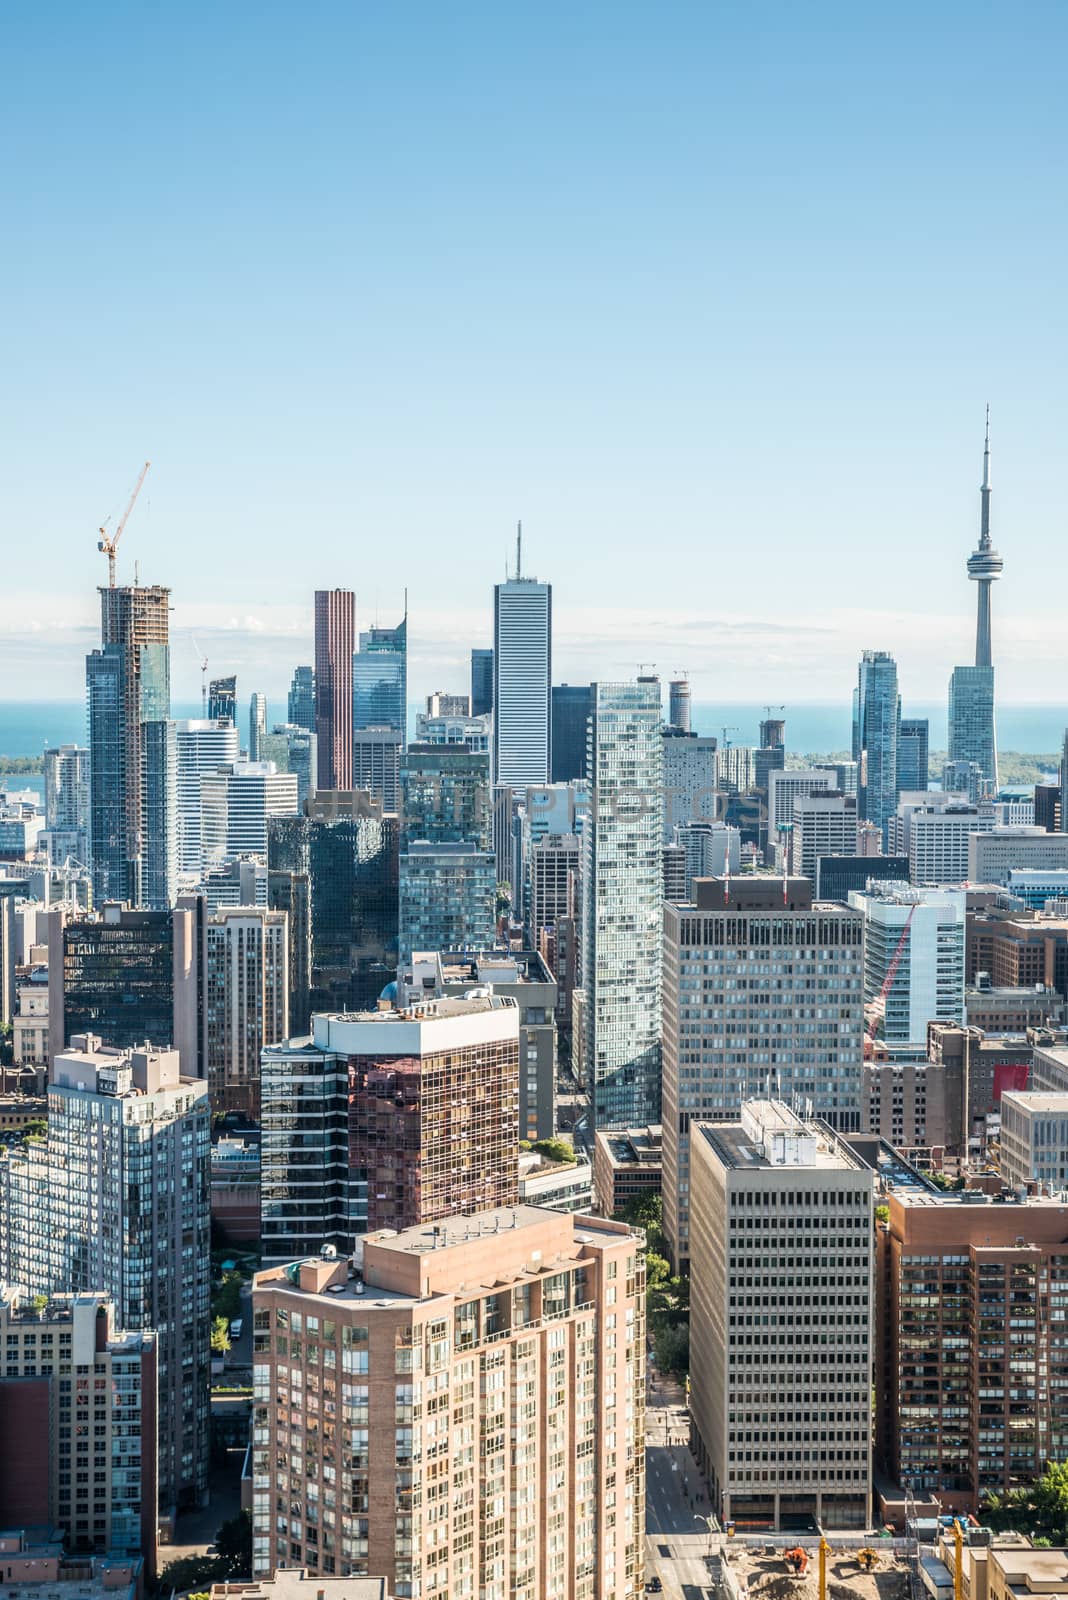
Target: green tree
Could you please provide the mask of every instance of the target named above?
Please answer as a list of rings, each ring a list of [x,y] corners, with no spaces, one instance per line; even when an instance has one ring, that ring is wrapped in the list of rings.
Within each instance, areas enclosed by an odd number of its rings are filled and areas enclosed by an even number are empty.
[[[532,1146],[533,1150],[550,1160],[565,1163],[573,1163],[577,1160],[573,1145],[567,1140],[558,1136],[553,1136],[535,1141]]]
[[[1049,1540],[1056,1547],[1068,1545],[1068,1462],[1049,1462],[1041,1477],[1028,1485],[1008,1491],[1003,1495],[990,1495],[983,1509],[983,1520],[996,1531],[1022,1528]]]
[[[229,1334],[229,1324],[226,1318],[222,1316],[215,1316],[212,1321],[211,1338],[211,1349],[214,1354],[225,1356],[231,1348],[231,1340]]]
[[[221,1525],[216,1538],[216,1557],[219,1567],[218,1575],[215,1581],[232,1581],[240,1579],[252,1579],[252,1524],[250,1514],[244,1510]]]
[[[203,1591],[219,1580],[217,1559],[212,1555],[184,1557],[170,1563],[163,1569],[159,1579],[160,1593],[168,1594],[173,1590],[180,1594],[189,1591]]]

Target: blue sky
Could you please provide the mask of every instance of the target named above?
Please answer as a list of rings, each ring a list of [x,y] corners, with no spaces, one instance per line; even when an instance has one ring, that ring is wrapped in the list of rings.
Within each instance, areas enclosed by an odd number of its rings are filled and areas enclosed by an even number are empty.
[[[1006,699],[1062,698],[1066,397],[1065,10],[1061,4],[564,4],[10,4],[0,11],[0,292],[0,458],[7,520],[0,646],[4,698],[32,680],[39,695],[77,697],[103,568],[94,529],[123,502],[146,456],[154,465],[120,552],[120,568],[173,586],[175,693],[186,699],[198,682],[194,635],[216,668],[275,695],[307,650],[314,587],[352,585],[361,621],[394,619],[409,586],[415,690],[461,685],[466,648],[489,635],[492,595],[521,515],[530,565],[555,583],[558,677],[625,674],[641,660],[690,670],[698,699],[844,699],[862,645],[895,649],[907,695],[940,698],[950,667],[970,650],[974,601],[963,572],[977,524],[983,404],[994,406],[994,527],[1007,572],[995,595],[995,645]]]

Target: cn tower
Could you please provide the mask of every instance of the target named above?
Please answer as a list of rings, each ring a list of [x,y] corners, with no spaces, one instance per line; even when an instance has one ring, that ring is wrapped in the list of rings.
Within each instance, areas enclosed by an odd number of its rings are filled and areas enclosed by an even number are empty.
[[[989,405],[986,411],[986,425],[981,492],[981,527],[978,547],[967,560],[968,577],[979,584],[975,666],[992,666],[991,637],[991,584],[1001,576],[1004,562],[992,545],[990,530],[990,505],[991,495]]]

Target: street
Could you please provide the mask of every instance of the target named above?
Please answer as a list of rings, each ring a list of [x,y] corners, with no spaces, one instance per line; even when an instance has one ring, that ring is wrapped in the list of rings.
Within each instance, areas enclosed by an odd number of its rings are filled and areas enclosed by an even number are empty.
[[[711,1511],[706,1489],[687,1444],[689,1425],[683,1388],[673,1380],[660,1378],[650,1361],[646,1417],[646,1582],[656,1574],[662,1581],[666,1600],[701,1600],[713,1593],[706,1558],[711,1543],[705,1520]]]

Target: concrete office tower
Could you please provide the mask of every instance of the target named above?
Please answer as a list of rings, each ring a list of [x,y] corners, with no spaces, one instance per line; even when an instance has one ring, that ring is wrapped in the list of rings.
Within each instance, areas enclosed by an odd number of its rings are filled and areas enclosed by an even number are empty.
[[[365,792],[388,812],[397,812],[400,807],[401,781],[400,777],[404,740],[402,730],[383,725],[358,728],[353,734],[353,789]]]
[[[122,1332],[114,1303],[106,1294],[55,1294],[43,1308],[18,1287],[0,1285],[0,1342],[4,1343],[6,1364],[0,1379],[0,1459],[13,1469],[0,1475],[0,1520],[6,1528],[18,1525],[58,1530],[69,1553],[94,1552],[111,1556],[144,1557],[148,1574],[156,1571],[158,1499],[156,1422],[157,1346],[153,1332]]]
[[[89,846],[89,750],[73,744],[67,744],[44,751],[45,822],[49,838],[49,860],[60,864],[70,856],[83,865],[88,862]]]
[[[206,714],[208,720],[217,722],[223,718],[236,725],[236,690],[237,684],[236,675],[211,680],[209,686]]]
[[[519,533],[515,577],[494,587],[494,682],[493,691],[494,735],[493,786],[516,788],[547,783],[550,771],[550,698],[552,655],[552,586],[521,574],[521,529]]]
[[[1065,1211],[1063,1198],[1019,1201],[1009,1196],[946,1192],[919,1184],[895,1187],[886,1197],[890,1222],[878,1231],[876,1327],[879,1346],[875,1358],[877,1463],[893,1483],[917,1485],[949,1511],[977,1512],[987,1497],[1040,1477],[1048,1461],[1062,1461],[1068,1453],[1068,1385],[1060,1355],[1063,1326],[1060,1304],[1065,1282]]]
[[[553,784],[569,782],[587,778],[587,735],[588,723],[592,710],[592,689],[590,685],[573,685],[564,684],[553,686],[551,692],[551,780]]]
[[[186,1076],[200,1076],[200,1044],[198,1032],[198,924],[196,912],[185,904],[171,912],[135,910],[107,903],[99,913],[73,917],[62,907],[49,914],[49,1043],[53,1059],[74,1035],[92,1033],[114,1048],[131,1048],[149,1037],[177,1047]]]
[[[314,1015],[312,1037],[289,1040],[263,1051],[261,1067],[261,1230],[265,1260],[287,1261],[309,1249],[317,1234],[346,1254],[368,1226],[438,1220],[454,1212],[514,1203],[518,1195],[519,1011],[511,997],[437,999],[405,1009]]]
[[[928,1022],[962,1023],[964,1011],[966,893],[960,889],[916,888],[902,884],[884,883],[864,892],[850,891],[849,905],[862,913],[864,920],[864,1001],[878,1007],[879,1035],[890,1055],[926,1057]],[[892,970],[894,976],[884,1000],[879,997]]]
[[[689,681],[685,677],[669,681],[669,710],[668,725],[683,734],[689,734],[691,730],[691,694]]]
[[[857,848],[857,828],[856,797],[832,792],[817,792],[806,795],[799,795],[794,798],[791,830],[788,837],[789,849],[789,868],[791,875],[809,879],[815,886],[818,860],[822,857],[843,855],[854,856]]]
[[[573,833],[555,834],[546,835],[532,843],[528,855],[525,906],[525,922],[528,942],[532,948],[538,948],[542,930],[555,926],[562,917],[574,917],[581,900],[579,887],[581,871],[582,845],[580,837]]]
[[[488,715],[475,717],[465,714],[433,714],[427,713],[417,715],[416,728],[416,741],[421,744],[465,745],[470,750],[486,753],[490,751],[492,739],[492,718]],[[432,695],[431,700],[445,698]]]
[[[205,868],[244,856],[267,857],[268,818],[298,814],[298,780],[295,774],[277,772],[273,762],[247,762],[239,761],[222,770],[204,774],[201,779],[201,847]]]
[[[794,801],[797,797],[833,790],[832,774],[825,769],[793,769],[772,771],[768,775],[768,848],[789,846],[788,834],[793,822]]]
[[[478,648],[471,650],[471,684],[470,709],[472,715],[477,716],[491,714],[493,710],[493,687],[494,677],[492,649]]]
[[[869,1528],[872,1514],[871,1403],[874,1172],[823,1122],[802,1119],[781,1101],[749,1101],[738,1122],[691,1124],[691,1413],[698,1460],[709,1476],[713,1510],[721,1519],[791,1531],[806,1517],[827,1528]]]
[[[995,820],[992,812],[967,804],[951,793],[931,796],[932,803],[920,805],[902,800],[891,824],[891,845],[896,853],[907,856],[909,881],[918,886],[960,885],[968,878],[969,841],[977,833],[991,831]]]
[[[336,590],[315,592],[315,730],[317,737],[321,787],[344,791],[351,789],[352,713],[352,664],[355,645],[355,597],[352,591]],[[300,723],[300,717],[291,716],[290,720]]]
[[[668,844],[674,839],[676,827],[698,819],[713,820],[717,815],[717,740],[713,737],[702,737],[670,728],[663,732],[663,843]]]
[[[1068,1094],[1006,1091],[1001,1094],[1000,1151],[1000,1169],[1006,1184],[1017,1189],[1036,1184],[1047,1193],[1063,1194],[1068,1188]]]
[[[665,901],[682,902],[688,898],[687,891],[686,850],[684,845],[673,842],[662,847],[663,895]]]
[[[253,1577],[295,1564],[314,1572],[382,1573],[393,1594],[411,1593],[433,1573],[436,1592],[498,1600],[622,1600],[642,1593],[645,1532],[644,1423],[644,1258],[639,1237],[625,1224],[521,1206],[366,1238],[357,1272],[347,1262],[318,1257],[256,1275],[252,1308],[262,1372],[253,1457]],[[335,1498],[334,1467],[314,1444],[321,1437],[311,1406],[286,1410],[282,1398],[298,1390],[309,1401],[327,1373],[336,1371],[346,1424],[346,1504]],[[318,1525],[293,1522],[278,1530],[275,1499],[294,1495],[322,1508]],[[413,1409],[431,1389],[442,1407],[417,1421]]]
[[[237,907],[220,909],[204,924],[203,1024],[205,1033],[203,1052],[213,1113],[240,1111],[254,1120],[259,1120],[260,1092],[260,1059],[263,1048],[288,1038],[288,921],[285,911]]]
[[[210,1247],[209,1228],[209,1108],[206,1082],[182,1076],[177,1052],[145,1046],[130,1052],[106,1051],[95,1036],[78,1035],[55,1057],[48,1094],[47,1190],[35,1188],[24,1200],[45,1206],[37,1234],[51,1241],[51,1257],[27,1288],[32,1292],[105,1293],[114,1300],[117,1320],[127,1332],[157,1330],[159,1356],[159,1491],[161,1508],[199,1504],[206,1494],[209,1438]]]
[[[271,732],[261,739],[261,759],[273,762],[279,773],[291,773],[297,777],[297,790],[298,810],[302,812],[308,797],[318,789],[318,768],[317,739],[315,733],[295,724],[275,724]]]
[[[176,755],[176,824],[179,879],[191,884],[198,881],[204,870],[201,836],[201,777],[238,762],[240,757],[239,733],[230,717],[211,719],[182,719],[174,723]]]
[[[785,1099],[810,1101],[815,1113],[845,1132],[860,1128],[863,1039],[863,918],[856,910],[814,902],[808,879],[787,879],[782,879],[744,877],[697,881],[694,904],[665,907],[664,986],[663,1214],[672,1259],[681,1269],[689,1258],[690,1186],[688,1132],[692,1120],[735,1121],[747,1100],[758,1098],[771,1082]],[[737,987],[743,969],[747,988],[743,993]]]
[[[1049,833],[1036,825],[992,828],[984,833],[976,833],[969,839],[968,878],[973,883],[1007,885],[1010,873],[1015,870],[1054,871],[1068,869],[1068,833]]]
[[[102,648],[86,657],[90,763],[90,848],[94,898],[165,907],[173,898],[173,771],[167,771],[169,748],[165,727],[170,714],[169,643],[169,589],[154,586],[101,588]]]
[[[861,818],[875,825],[881,831],[884,850],[889,820],[897,804],[900,788],[897,771],[900,715],[897,669],[893,656],[884,651],[865,650],[862,654],[853,704],[853,758],[858,764],[858,805]]]
[[[719,786],[727,793],[742,794],[751,792],[755,785],[755,757],[757,753],[752,747],[724,744],[719,750],[717,760]]]
[[[407,721],[407,612],[399,625],[390,628],[375,626],[359,635],[359,652],[353,658],[353,729],[388,727],[400,733],[402,746],[406,743]]]
[[[249,760],[255,762],[265,759],[265,753],[263,749],[263,742],[266,737],[267,723],[267,700],[264,694],[257,692],[251,695],[249,713],[249,731],[248,754]]]
[[[899,731],[898,756],[898,785],[899,793],[923,791],[929,787],[929,719],[901,719]]]
[[[654,676],[642,676],[634,682],[595,683],[589,742],[590,813],[584,829],[582,978],[585,994],[584,1065],[591,1091],[593,1117],[596,1128],[639,1126],[659,1121],[662,922],[662,754],[660,680]]]
[[[315,669],[309,665],[299,665],[294,670],[288,695],[287,718],[289,723],[311,732],[316,731],[315,702]]]

